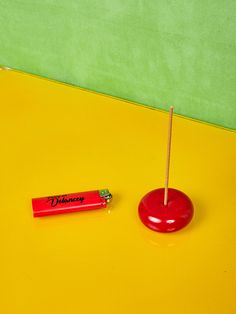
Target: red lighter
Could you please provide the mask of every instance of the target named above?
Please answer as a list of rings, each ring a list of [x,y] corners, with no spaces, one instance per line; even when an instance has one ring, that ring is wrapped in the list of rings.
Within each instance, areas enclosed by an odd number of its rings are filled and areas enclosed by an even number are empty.
[[[90,210],[104,208],[108,205],[106,204],[111,201],[112,197],[111,193],[106,189],[101,190],[91,191],[60,195],[37,198],[32,199],[33,213],[34,217],[39,217],[58,214],[74,212]]]

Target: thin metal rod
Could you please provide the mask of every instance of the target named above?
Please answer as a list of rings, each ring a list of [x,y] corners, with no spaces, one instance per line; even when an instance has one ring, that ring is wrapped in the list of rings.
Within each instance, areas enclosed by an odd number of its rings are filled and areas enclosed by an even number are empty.
[[[171,143],[172,131],[172,127],[173,109],[174,109],[173,106],[171,106],[169,112],[169,123],[168,136],[167,151],[166,168],[166,175],[165,184],[164,201],[164,205],[166,206],[168,202],[168,191],[169,175],[170,161]]]

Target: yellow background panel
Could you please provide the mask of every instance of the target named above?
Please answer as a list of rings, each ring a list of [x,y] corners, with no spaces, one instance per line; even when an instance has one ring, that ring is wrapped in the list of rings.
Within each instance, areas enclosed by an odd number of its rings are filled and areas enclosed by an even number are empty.
[[[191,224],[179,232],[168,234],[155,233],[142,225],[137,214],[138,203],[144,194],[155,188],[163,186],[164,178],[168,114],[144,108],[118,100],[20,73],[5,70],[0,72],[1,104],[0,126],[1,142],[0,169],[1,213],[0,228],[1,250],[1,296],[0,313],[9,314],[112,313],[197,313],[235,313],[235,286],[236,282],[235,265],[235,244],[236,194],[235,189],[236,133],[175,116],[173,123],[173,137],[171,163],[170,186],[182,190],[192,199],[196,213]],[[31,197],[98,189],[108,187],[115,198],[108,209],[36,219],[32,218]]]

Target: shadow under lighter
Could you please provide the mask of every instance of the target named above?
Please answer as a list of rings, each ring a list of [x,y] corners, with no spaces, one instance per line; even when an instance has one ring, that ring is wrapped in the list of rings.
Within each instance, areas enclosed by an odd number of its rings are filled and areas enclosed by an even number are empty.
[[[105,208],[112,198],[112,196],[108,189],[104,189],[100,190],[90,191],[76,193],[51,196],[39,198],[32,198],[33,216],[36,217],[40,217],[44,216],[61,214],[73,212],[92,210],[96,209]]]

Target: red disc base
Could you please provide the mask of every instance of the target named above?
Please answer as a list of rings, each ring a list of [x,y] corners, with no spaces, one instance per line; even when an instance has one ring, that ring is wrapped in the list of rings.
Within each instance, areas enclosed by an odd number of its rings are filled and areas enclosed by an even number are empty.
[[[191,220],[193,216],[193,206],[191,201],[187,195],[180,191],[175,189],[169,188],[168,191],[168,203],[165,207],[164,202],[164,188],[160,188],[152,191],[145,195],[141,201],[139,205],[139,214],[140,218],[145,225],[149,228],[155,231],[164,233],[176,231],[186,226]]]

